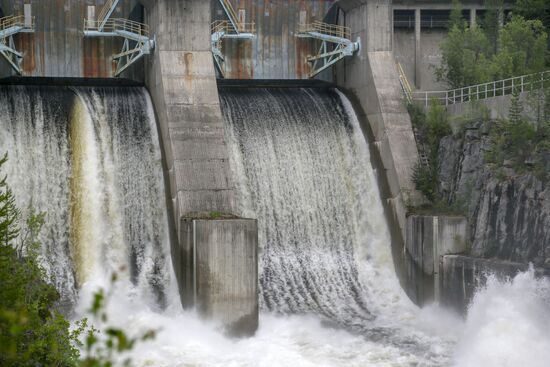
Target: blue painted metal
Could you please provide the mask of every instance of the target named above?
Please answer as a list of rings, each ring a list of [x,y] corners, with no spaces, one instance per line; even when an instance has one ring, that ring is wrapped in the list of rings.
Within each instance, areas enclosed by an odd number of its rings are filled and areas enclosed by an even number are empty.
[[[23,15],[18,16],[9,16],[0,18],[0,53],[8,62],[18,75],[22,73],[21,65],[23,57],[23,54],[16,50],[13,36],[19,33],[30,33],[34,32],[34,17],[29,18],[31,22],[26,22]]]
[[[316,55],[307,57],[307,61],[312,63],[312,69],[308,76],[311,78],[328,68],[345,57],[352,56],[356,52],[360,50],[361,44],[359,36],[355,42],[351,41],[351,33],[349,28],[320,22],[313,22],[315,23],[301,25],[295,37],[313,39],[321,41],[319,49]]]

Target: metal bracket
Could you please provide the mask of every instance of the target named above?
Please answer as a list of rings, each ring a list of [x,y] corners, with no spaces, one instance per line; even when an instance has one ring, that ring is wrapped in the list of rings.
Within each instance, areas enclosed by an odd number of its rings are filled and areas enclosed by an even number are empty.
[[[361,49],[361,41],[359,36],[355,42],[351,41],[351,30],[346,27],[318,22],[301,25],[296,35],[298,38],[310,38],[322,41],[316,55],[307,57],[307,61],[312,63],[312,69],[309,75],[310,79],[337,62],[347,56],[352,56]]]
[[[27,19],[22,15],[17,16],[8,16],[0,19],[0,53],[7,61],[17,74],[21,76],[22,70],[21,65],[23,58],[23,54],[16,50],[14,36],[19,33],[34,33],[34,17],[28,18]]]
[[[84,35],[88,37],[109,37],[118,36],[124,38],[123,46],[120,53],[113,55],[113,60],[117,64],[113,76],[118,76],[129,67],[145,55],[151,54],[155,47],[155,36],[152,40],[149,35],[149,30],[148,25],[125,19],[114,18],[104,22],[100,20],[98,21],[85,20],[84,27]],[[100,29],[101,23],[104,26]]]

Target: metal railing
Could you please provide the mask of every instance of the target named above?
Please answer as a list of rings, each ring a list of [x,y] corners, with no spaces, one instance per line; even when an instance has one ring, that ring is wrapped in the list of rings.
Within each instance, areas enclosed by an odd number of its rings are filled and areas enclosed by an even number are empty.
[[[110,32],[123,31],[127,32],[144,37],[148,38],[150,33],[149,26],[146,24],[126,19],[120,18],[110,18],[105,24],[103,28],[102,32]],[[98,31],[102,21],[98,20],[87,20],[87,18],[84,22],[84,31]]]
[[[237,23],[237,30],[230,21],[226,20],[218,20],[211,23],[211,32],[212,34],[220,32],[223,32],[227,34],[238,33],[256,33],[255,22],[249,23]]]
[[[25,20],[26,20],[24,15],[10,15],[12,16],[8,16],[1,18],[0,19],[0,31],[5,30],[9,28],[16,27],[21,27],[27,29],[34,29],[35,25],[35,18],[34,16],[30,18],[31,20],[31,24],[26,24]]]
[[[544,72],[520,76],[481,84],[445,91],[435,91],[413,92],[412,97],[414,101],[418,101],[428,107],[430,100],[435,99],[445,106],[496,97],[511,94],[515,91],[520,93],[526,91],[534,90],[542,88],[550,87],[550,70]]]
[[[317,32],[322,34],[347,39],[351,39],[351,28],[343,26],[332,24],[324,23],[319,21],[315,21],[311,23],[301,24],[298,25],[298,32],[301,33]]]
[[[408,103],[412,103],[412,97],[413,91],[412,93],[412,88],[400,63],[397,63],[397,68],[398,70],[400,83]]]
[[[107,0],[101,10],[97,19],[100,23],[104,21],[106,19],[105,18],[117,0]]]

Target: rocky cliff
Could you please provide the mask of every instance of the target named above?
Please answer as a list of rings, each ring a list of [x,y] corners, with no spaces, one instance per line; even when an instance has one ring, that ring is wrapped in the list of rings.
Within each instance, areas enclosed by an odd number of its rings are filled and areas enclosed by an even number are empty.
[[[455,206],[462,206],[469,220],[471,245],[470,252],[472,256],[522,262],[532,262],[536,265],[550,264],[550,181],[537,178],[533,173],[518,174],[512,168],[503,167],[498,174],[486,164],[484,157],[491,144],[485,125],[479,121],[467,124],[462,134],[442,138],[438,152],[439,168],[439,189],[446,201]],[[547,173],[550,172],[550,153],[543,158]]]

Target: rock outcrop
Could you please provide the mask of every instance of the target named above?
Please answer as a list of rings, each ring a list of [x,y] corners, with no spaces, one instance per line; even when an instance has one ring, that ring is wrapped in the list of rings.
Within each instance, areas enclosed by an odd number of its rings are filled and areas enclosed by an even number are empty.
[[[483,123],[475,122],[467,125],[461,136],[448,136],[442,139],[439,150],[439,190],[447,201],[454,206],[463,206],[465,213],[469,219],[471,247],[469,252],[471,256],[521,262],[532,262],[536,265],[550,264],[550,182],[539,179],[532,173],[516,174],[512,168],[503,168],[503,174],[496,175],[484,161],[485,152],[490,148],[490,140]],[[550,153],[544,157],[547,172],[550,172]]]

